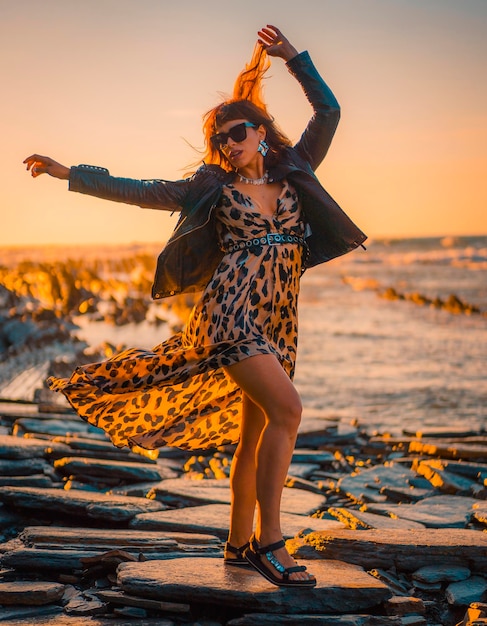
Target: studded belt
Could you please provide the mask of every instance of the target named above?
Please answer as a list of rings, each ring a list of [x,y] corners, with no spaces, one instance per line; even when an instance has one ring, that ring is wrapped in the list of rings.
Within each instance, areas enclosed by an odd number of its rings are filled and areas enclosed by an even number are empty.
[[[245,249],[260,247],[264,245],[277,245],[289,243],[296,243],[305,246],[306,243],[304,238],[296,235],[276,233],[268,233],[265,235],[251,239],[233,240],[222,245],[222,248],[225,253],[234,252]]]

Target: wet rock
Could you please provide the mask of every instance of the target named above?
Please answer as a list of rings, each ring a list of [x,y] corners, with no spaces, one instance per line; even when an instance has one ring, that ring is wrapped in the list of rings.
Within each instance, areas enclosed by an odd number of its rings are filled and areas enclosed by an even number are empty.
[[[377,606],[392,595],[387,587],[358,568],[345,563],[335,561],[324,563],[315,562],[307,564],[318,579],[318,585],[313,589],[286,589],[273,586],[257,573],[247,568],[226,567],[221,560],[180,558],[169,561],[153,561],[149,563],[128,563],[120,565],[118,572],[118,582],[124,592],[142,597],[175,601],[186,601],[188,597],[194,602],[230,607],[244,611],[250,608],[255,611],[270,613],[327,613],[334,612],[345,613]]]
[[[221,503],[230,504],[230,497],[229,480],[225,479],[219,480],[212,479],[204,480],[190,480],[183,478],[163,480],[156,486],[156,492],[164,502],[181,506],[200,504]],[[298,489],[284,488],[283,492],[281,510],[286,513],[294,513],[308,515],[326,506],[326,497],[314,494]]]
[[[23,581],[16,581],[12,582],[0,582],[0,605],[21,605],[40,606],[60,601],[64,594],[65,586],[57,583]]]
[[[127,461],[115,461],[101,460],[79,457],[75,458],[71,457],[64,457],[54,462],[54,468],[61,474],[66,477],[73,476],[80,480],[83,478],[110,479],[117,481],[133,482],[146,481],[159,481],[163,479],[177,478],[178,474],[172,470],[159,465],[151,465],[142,463]]]
[[[84,491],[69,491],[54,489],[39,489],[24,487],[0,487],[0,500],[10,506],[23,510],[35,511],[54,516],[58,514],[89,518],[110,521],[128,521],[140,513],[162,510],[163,506],[159,503],[142,498],[118,496]]]
[[[450,605],[459,606],[467,606],[475,602],[481,602],[487,599],[487,579],[479,576],[472,576],[466,580],[459,582],[454,582],[447,587],[445,594],[446,599]]]
[[[140,514],[132,519],[129,526],[135,529],[161,531],[176,531],[192,533],[208,533],[224,539],[228,536],[230,512],[230,506],[225,504],[211,504],[184,508],[184,515],[180,509]],[[311,530],[318,529],[325,530],[343,528],[343,524],[339,522],[288,513],[283,513],[281,517],[282,528],[285,538],[293,537],[305,528]]]
[[[413,580],[429,583],[446,582],[457,582],[469,579],[471,572],[468,568],[459,566],[456,567],[443,565],[431,565],[429,566],[425,566],[415,571],[412,575]]]
[[[465,566],[476,572],[487,570],[487,537],[485,533],[469,530],[447,529],[395,530],[384,529],[355,531],[348,530],[321,532],[315,532],[288,542],[289,549],[299,558],[316,558],[333,559],[340,558],[368,569],[378,568],[387,569],[394,567],[399,571],[414,571],[433,562],[457,566]]]

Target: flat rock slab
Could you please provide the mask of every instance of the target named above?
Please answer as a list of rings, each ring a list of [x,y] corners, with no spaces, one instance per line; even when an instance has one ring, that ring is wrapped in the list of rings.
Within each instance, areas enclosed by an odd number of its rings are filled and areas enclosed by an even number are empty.
[[[388,498],[379,491],[384,487],[408,488],[412,485],[410,481],[418,475],[414,472],[398,465],[384,466],[378,466],[358,471],[351,476],[347,476],[339,480],[337,484],[337,489],[348,497],[358,503],[375,502],[385,502]]]
[[[328,513],[338,520],[342,522],[349,528],[353,530],[358,529],[399,529],[424,528],[424,525],[417,522],[405,519],[392,518],[384,515],[379,515],[358,510],[343,508],[345,507],[332,507],[328,509]]]
[[[230,506],[225,504],[210,504],[179,509],[140,514],[133,518],[129,524],[131,528],[138,529],[157,530],[165,532],[170,530],[191,533],[207,533],[218,536],[223,539],[227,537],[229,528]],[[282,527],[285,538],[293,537],[303,529],[316,530],[324,530],[343,529],[344,525],[338,521],[316,518],[288,513],[281,513],[281,519]]]
[[[449,496],[441,495],[427,498],[413,504],[405,504],[367,505],[367,509],[371,512],[378,512],[396,517],[400,519],[419,522],[428,528],[465,528],[472,516],[473,512],[473,508],[479,501],[475,499],[463,496]]]
[[[476,572],[487,572],[487,534],[479,531],[452,529],[384,530],[348,530],[324,532],[316,532],[288,542],[288,547],[297,558],[308,558],[341,559],[361,566],[368,570],[376,568],[388,569],[394,567],[399,571],[416,571],[418,568],[436,563],[465,566]]]
[[[0,435],[0,459],[20,459],[47,458],[54,454],[68,456],[70,451],[70,447],[66,445],[40,439],[15,437],[10,435]]]
[[[325,623],[322,615],[301,615],[297,616],[257,613],[250,613],[238,618],[233,619],[227,622],[227,626],[277,626],[281,625],[296,626],[297,623],[301,626],[405,626],[405,624],[399,616],[347,615],[327,615]]]
[[[14,434],[18,432],[23,433],[45,434],[55,436],[60,436],[78,434],[94,437],[100,439],[106,439],[104,431],[80,419],[72,420],[67,420],[63,417],[58,419],[46,418],[41,419],[35,418],[21,418],[16,420],[13,426]]]
[[[428,442],[420,441],[412,441],[409,445],[409,453],[426,455],[449,459],[472,461],[478,461],[487,462],[487,445],[483,445],[467,444],[462,442],[458,443],[446,443],[439,444],[432,441]]]
[[[47,604],[56,602],[62,599],[65,589],[65,585],[49,582],[14,581],[16,582],[0,582],[0,605],[18,605],[41,606]]]
[[[115,547],[125,550],[129,548],[152,552],[161,549],[177,546],[178,544],[189,545],[220,546],[220,541],[216,536],[207,534],[197,534],[167,531],[163,533],[157,532],[117,529],[78,528],[34,526],[25,528],[19,537],[25,546],[39,548],[53,545],[74,548],[92,548],[111,550]]]
[[[90,491],[54,489],[40,489],[25,487],[0,487],[0,500],[10,507],[39,512],[50,515],[65,514],[112,521],[128,521],[138,514],[157,511],[164,508],[162,504],[157,501],[127,496],[120,496],[104,494]]]
[[[164,497],[171,497],[176,501],[188,504],[202,504],[219,503],[230,504],[230,488],[228,479],[216,479],[194,480],[182,478],[161,481],[155,487],[156,493]],[[282,512],[304,515],[309,515],[326,506],[326,497],[299,489],[293,488],[284,488],[281,507]]]
[[[221,559],[189,558],[181,558],[168,561],[154,561],[143,563],[122,563],[118,569],[118,583],[124,592],[137,596],[162,600],[193,602],[270,613],[343,613],[371,608],[380,604],[392,595],[388,587],[358,567],[338,561],[308,563],[309,569],[317,578],[319,584],[313,589],[287,589],[274,586],[256,572],[250,569],[225,566]]]
[[[64,457],[54,462],[54,466],[56,470],[65,476],[85,476],[102,480],[106,478],[116,479],[127,482],[160,481],[164,479],[176,478],[179,475],[175,471],[162,465],[128,461],[106,460],[78,457]]]

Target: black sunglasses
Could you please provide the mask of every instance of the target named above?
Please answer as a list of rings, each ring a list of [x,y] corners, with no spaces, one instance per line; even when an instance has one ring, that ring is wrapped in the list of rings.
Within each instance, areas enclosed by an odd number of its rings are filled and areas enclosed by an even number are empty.
[[[216,150],[220,150],[227,145],[229,137],[235,142],[239,143],[243,141],[247,138],[247,128],[257,128],[256,124],[249,122],[244,122],[234,126],[226,133],[219,133],[211,136],[210,140],[213,146]]]

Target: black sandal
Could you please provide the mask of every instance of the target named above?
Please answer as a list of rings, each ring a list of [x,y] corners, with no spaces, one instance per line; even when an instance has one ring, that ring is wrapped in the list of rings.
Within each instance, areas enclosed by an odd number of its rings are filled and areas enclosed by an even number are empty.
[[[224,558],[224,563],[230,565],[242,567],[248,567],[249,564],[247,560],[244,556],[244,551],[250,546],[249,542],[238,548],[234,547],[228,542],[226,542],[225,547],[225,551],[230,553],[236,555],[235,558]]]
[[[305,587],[310,588],[316,586],[317,582],[314,577],[307,580],[289,580],[290,573],[301,572],[308,570],[305,566],[296,566],[285,568],[279,560],[274,556],[273,551],[286,546],[283,540],[261,548],[253,536],[250,541],[249,547],[245,550],[244,555],[248,562],[263,576],[270,582],[278,586],[285,587]],[[263,561],[263,555],[267,560],[282,576],[280,579]]]

